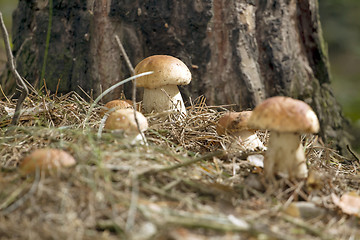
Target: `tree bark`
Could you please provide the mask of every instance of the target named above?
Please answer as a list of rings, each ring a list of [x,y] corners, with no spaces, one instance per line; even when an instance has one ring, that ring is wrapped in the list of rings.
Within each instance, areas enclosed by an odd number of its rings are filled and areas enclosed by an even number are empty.
[[[237,110],[251,109],[267,97],[278,95],[285,95],[303,100],[311,105],[318,115],[321,125],[321,135],[326,142],[334,141],[338,146],[344,147],[347,143],[343,128],[347,124],[331,90],[329,68],[326,45],[323,39],[319,20],[317,0],[186,0],[121,0],[117,1],[105,0],[74,1],[68,0],[53,0],[53,11],[50,41],[46,63],[45,79],[47,86],[52,92],[56,91],[59,78],[58,92],[79,91],[78,85],[89,94],[98,94],[113,84],[129,76],[130,74],[115,42],[114,33],[119,35],[132,63],[136,64],[145,57],[156,54],[165,54],[174,56],[185,62],[192,72],[193,79],[191,84],[181,88],[184,99],[205,95],[209,104],[237,104]],[[31,83],[41,82],[40,78],[44,55],[49,13],[48,1],[31,1],[21,0],[13,18],[13,52],[17,56],[18,71]],[[118,97],[123,89],[129,98],[131,93],[131,84],[107,96],[107,100]],[[10,92],[14,91],[10,78],[4,73],[0,82]]]

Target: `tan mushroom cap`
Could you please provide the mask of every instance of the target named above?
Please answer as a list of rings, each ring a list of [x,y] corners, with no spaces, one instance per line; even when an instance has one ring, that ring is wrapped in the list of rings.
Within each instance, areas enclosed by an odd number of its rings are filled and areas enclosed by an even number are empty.
[[[233,133],[238,132],[244,130],[249,130],[248,123],[250,117],[252,113],[252,111],[243,111],[241,112],[229,112],[223,115],[219,120],[217,125],[216,130],[219,135],[223,135],[227,133]]]
[[[129,109],[119,109],[111,113],[107,119],[104,127],[105,129],[114,130],[123,130],[130,133],[133,132],[138,132],[138,130],[135,119],[134,115],[134,111],[135,110],[127,108]],[[146,117],[142,114],[141,113],[136,111],[136,116],[138,120],[140,129],[141,131],[145,131],[148,127],[148,123]]]
[[[249,125],[255,128],[272,130],[280,132],[314,133],[317,133],[319,130],[319,122],[317,117],[315,113],[308,104],[300,100],[292,99],[294,98],[280,96],[276,96],[267,99],[260,104],[254,109],[252,114],[249,120]]]
[[[21,173],[26,174],[35,173],[37,168],[49,171],[49,170],[64,167],[69,167],[75,165],[76,163],[75,159],[68,153],[62,150],[56,149],[46,148],[42,148],[44,149],[39,149],[35,150],[27,156],[23,158],[19,166]]]
[[[118,100],[113,100],[108,102],[104,105],[104,109],[100,112],[101,117],[102,116],[108,111],[113,108],[124,109],[128,108],[132,108],[132,105],[128,101],[130,100],[120,100],[116,99]]]
[[[140,112],[141,112],[142,105],[141,102],[136,102],[136,110]],[[128,103],[130,105],[132,106],[127,108],[133,108],[133,101],[132,100],[124,99],[126,100],[122,100]]]
[[[144,72],[153,71],[153,74],[147,75],[136,79],[136,83],[137,87],[142,87],[151,89],[158,88],[162,86],[171,85],[188,85],[191,81],[191,75],[190,71],[186,65],[180,60],[174,57],[166,55],[156,55],[143,59],[135,68],[135,74],[143,73]]]

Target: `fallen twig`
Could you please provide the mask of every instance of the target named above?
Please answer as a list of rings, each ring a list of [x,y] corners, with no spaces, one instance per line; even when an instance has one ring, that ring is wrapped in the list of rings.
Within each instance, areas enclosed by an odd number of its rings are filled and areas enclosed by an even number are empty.
[[[222,151],[218,151],[216,152],[210,153],[200,157],[182,162],[181,163],[172,165],[167,167],[154,169],[151,169],[142,173],[142,175],[144,175],[152,173],[166,172],[170,171],[183,167],[191,165],[200,161],[223,155],[225,153]]]
[[[130,60],[121,42],[119,37],[116,35],[115,34],[115,38],[120,49],[121,53],[124,58],[127,65],[130,71],[131,75],[135,75],[135,72]]]
[[[134,117],[138,130],[145,145],[147,145],[147,141],[145,136],[143,132],[140,129],[139,123],[136,114],[136,78],[134,78],[132,82],[132,98],[134,113]],[[130,60],[121,42],[119,37],[116,35],[115,34],[115,38],[120,49],[121,53],[124,58],[131,73],[131,75],[135,76],[135,72]]]
[[[269,236],[270,238],[279,239],[285,239],[289,240],[293,238],[288,236],[284,236],[280,233],[273,232],[265,226],[261,225],[257,226],[253,223],[237,217],[233,215],[226,215],[220,214],[216,215],[182,211],[165,208],[160,208],[154,204],[149,206],[143,205],[139,205],[139,209],[146,217],[160,225],[168,224],[175,225],[180,225],[185,227],[210,229],[218,231],[229,232],[240,232],[247,233],[254,236],[261,234]]]
[[[359,159],[355,153],[354,153],[349,145],[347,145],[347,148],[348,150],[355,159],[359,162]]]
[[[18,99],[16,106],[15,113],[12,120],[10,124],[13,125],[17,125],[19,120],[22,107],[24,101],[27,96],[28,96],[29,92],[27,87],[25,83],[19,74],[16,69],[13,55],[10,46],[8,33],[6,29],[6,27],[3,20],[2,14],[0,11],[0,22],[2,32],[8,60],[8,62],[11,71],[15,77],[17,85],[21,89],[21,93]]]
[[[288,215],[282,214],[281,217],[286,221],[304,229],[306,231],[312,235],[315,236],[319,237],[321,239],[326,240],[330,240],[335,239],[329,236],[325,236],[323,233],[323,231],[316,229],[311,225],[305,222],[300,219],[292,217]]]

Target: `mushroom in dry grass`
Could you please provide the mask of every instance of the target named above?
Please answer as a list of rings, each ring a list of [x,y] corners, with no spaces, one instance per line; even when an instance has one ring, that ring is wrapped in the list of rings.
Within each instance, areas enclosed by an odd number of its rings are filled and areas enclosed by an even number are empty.
[[[270,130],[270,137],[264,165],[264,170],[267,177],[272,178],[276,174],[285,178],[306,178],[308,174],[305,155],[303,147],[301,143],[301,138],[300,134],[305,133],[317,133],[319,130],[319,122],[316,115],[309,105],[302,101],[293,99],[289,97],[278,96],[267,99],[254,109],[249,121],[251,127]]]
[[[141,111],[141,107],[142,109],[141,104],[141,102],[136,102],[135,107],[136,107],[136,111],[142,112]],[[131,105],[132,109],[133,107],[133,101],[132,100],[124,99],[126,100],[122,100],[124,101]]]
[[[120,100],[116,99],[118,100],[113,100],[106,103],[103,107],[101,112],[100,113],[100,114],[102,118],[105,114],[107,112],[114,108],[117,109],[121,109],[132,108],[132,102],[127,102],[130,100]]]
[[[19,166],[21,173],[26,174],[35,173],[36,169],[48,171],[64,167],[70,167],[76,164],[75,159],[68,153],[62,150],[56,149],[46,148],[42,148],[44,149],[39,149],[35,150],[27,156],[23,158]]]
[[[181,61],[175,57],[164,55],[155,55],[144,59],[135,67],[135,74],[138,74],[149,71],[153,71],[153,74],[148,75],[137,78],[136,81],[137,87],[144,87],[143,106],[145,113],[160,112],[170,110],[176,110],[186,115],[186,110],[180,93],[177,85],[186,85],[190,83],[191,79],[191,74],[187,66]]]
[[[128,108],[126,109],[119,109],[112,112],[106,120],[104,128],[110,130],[120,130],[124,131],[127,135],[134,136],[134,141],[141,140],[141,134],[139,131],[140,128],[141,132],[145,131],[148,127],[148,123],[146,117],[142,114],[139,112],[135,111],[136,117],[138,121],[139,124],[139,130],[135,121],[134,110],[129,108]]]
[[[243,111],[241,112],[229,112],[222,116],[219,120],[217,125],[216,130],[219,135],[229,135],[234,137],[237,140],[231,144],[230,148],[234,148],[234,144],[239,145],[244,150],[254,151],[255,150],[266,150],[263,144],[257,136],[256,133],[256,129],[250,128],[248,125],[248,121],[251,115],[252,111]]]

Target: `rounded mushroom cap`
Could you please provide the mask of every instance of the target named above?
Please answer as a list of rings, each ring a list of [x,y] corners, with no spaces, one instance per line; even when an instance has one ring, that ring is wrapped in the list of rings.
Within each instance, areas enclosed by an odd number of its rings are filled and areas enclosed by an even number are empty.
[[[127,109],[119,109],[111,113],[107,119],[104,127],[105,129],[114,130],[123,130],[126,132],[130,133],[134,132],[138,132],[138,130],[135,119],[134,115],[134,110],[129,108]],[[148,127],[148,123],[146,117],[142,114],[139,112],[135,111],[136,112],[136,116],[138,120],[140,129],[141,131],[145,131]]]
[[[138,74],[149,71],[153,71],[153,74],[148,75],[140,77],[136,79],[136,83],[137,87],[142,87],[151,89],[156,88],[167,85],[188,85],[191,81],[191,75],[190,71],[186,65],[180,60],[174,57],[166,55],[156,55],[143,59],[135,68],[135,74]]]
[[[319,122],[317,117],[315,113],[308,104],[300,100],[293,99],[289,97],[277,96],[266,99],[254,109],[252,114],[249,120],[249,126],[260,129],[267,129],[282,132],[312,133],[317,133],[319,130]]]
[[[129,100],[114,100],[107,102],[104,106],[104,107],[100,113],[101,117],[102,116],[108,111],[113,108],[124,109],[128,108],[132,108],[132,105],[127,101]]]
[[[227,133],[233,133],[238,132],[243,130],[247,130],[251,129],[248,126],[248,121],[252,113],[252,111],[244,111],[240,112],[229,112],[223,115],[219,120],[217,125],[216,130],[219,135],[223,135]]]
[[[142,105],[141,107],[141,102],[136,102],[136,110],[140,112],[141,112],[141,109]],[[131,107],[128,108],[133,108],[133,101],[131,100],[126,100],[128,99],[124,100],[122,100],[128,103]]]
[[[35,150],[27,156],[23,158],[19,166],[20,170],[23,174],[35,173],[36,169],[38,168],[42,170],[49,170],[57,168],[65,167],[69,167],[75,165],[76,163],[75,159],[68,153],[62,150],[56,149],[44,148]]]

